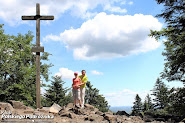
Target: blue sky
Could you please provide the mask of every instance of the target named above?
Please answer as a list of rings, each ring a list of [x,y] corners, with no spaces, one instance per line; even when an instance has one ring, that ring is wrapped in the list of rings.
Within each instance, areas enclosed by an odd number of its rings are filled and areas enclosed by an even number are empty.
[[[35,0],[27,2],[23,0],[8,0],[4,1],[0,1],[1,8],[0,9],[0,23],[4,24],[5,33],[9,34],[26,33],[31,30],[35,36],[35,21],[21,21],[21,15],[35,15],[35,9],[36,3],[40,3],[42,15],[55,15],[55,21],[41,21],[41,45],[44,46],[46,52],[53,54],[49,57],[50,61],[54,66],[50,68],[51,76],[60,75],[66,83],[65,84],[66,87],[70,87],[72,82],[73,72],[77,71],[80,72],[84,68],[87,72],[88,79],[94,87],[100,90],[100,94],[103,94],[106,98],[111,106],[132,106],[135,96],[138,93],[143,100],[147,93],[151,93],[150,91],[153,87],[157,78],[163,70],[164,64],[164,58],[161,54],[164,48],[162,42],[166,39],[162,39],[158,42],[148,36],[150,29],[156,30],[160,30],[165,27],[164,20],[159,18],[155,18],[156,14],[160,13],[163,8],[162,4],[158,6],[154,0],[93,0],[73,0],[69,1],[65,0]],[[163,81],[170,87],[181,87],[184,85],[180,82],[169,82]]]

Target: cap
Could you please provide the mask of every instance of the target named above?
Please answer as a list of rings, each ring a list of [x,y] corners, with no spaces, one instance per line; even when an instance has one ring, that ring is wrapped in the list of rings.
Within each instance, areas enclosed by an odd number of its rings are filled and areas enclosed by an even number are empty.
[[[78,75],[78,72],[75,72],[73,73]]]

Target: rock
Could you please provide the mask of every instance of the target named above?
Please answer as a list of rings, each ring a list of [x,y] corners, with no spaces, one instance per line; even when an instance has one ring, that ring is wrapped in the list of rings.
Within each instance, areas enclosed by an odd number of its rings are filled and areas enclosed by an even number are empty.
[[[85,118],[85,120],[92,121],[99,123],[103,120],[104,120],[104,117],[94,114],[93,114],[89,115],[89,116]]]
[[[115,121],[116,119],[117,118],[113,115],[107,114],[105,114],[104,118],[109,121]]]
[[[160,121],[166,122],[165,121],[165,119],[163,118],[155,118],[155,120]]]
[[[50,107],[49,112],[53,113],[57,113],[63,108],[59,106],[59,105],[55,103]]]
[[[42,110],[48,111],[49,113],[50,107],[42,107]]]
[[[26,107],[24,105],[23,102],[11,100],[7,101],[12,105],[14,109],[22,109]]]
[[[96,111],[95,114],[102,116],[104,115],[104,113],[100,111]]]
[[[43,109],[38,109],[39,112],[45,113],[49,113],[49,109],[45,109],[41,108]]]
[[[109,109],[107,113],[113,115],[113,112],[110,110]]]
[[[70,108],[74,108],[74,107],[73,103],[69,103],[66,107],[70,109]]]
[[[94,110],[94,106],[88,104],[84,104],[85,108],[91,109],[93,111]]]
[[[154,121],[154,118],[153,117],[149,115],[145,115],[143,119],[144,119],[145,122],[150,122]]]
[[[12,112],[14,111],[14,108],[12,107],[13,106],[8,103],[4,103],[0,102],[0,109],[4,111],[4,110]]]
[[[35,115],[40,115],[41,113],[37,110],[36,110],[32,113]]]
[[[24,113],[29,114],[33,113],[35,111],[33,110],[25,110]]]
[[[100,110],[98,108],[94,108],[95,113],[96,112]]]
[[[70,112],[63,112],[59,114],[61,115],[59,116],[64,117],[69,117]]]
[[[113,114],[112,112],[105,112],[104,115],[105,117],[106,114],[110,115],[114,115]]]
[[[91,111],[90,114],[95,114],[95,111]]]
[[[127,112],[123,111],[119,111],[115,114],[118,115],[124,115],[128,117],[129,117],[129,114]]]
[[[89,109],[79,109],[78,110],[80,113],[77,114],[87,115],[90,115],[91,114],[91,110]]]
[[[79,115],[83,115],[84,114],[84,110],[76,108],[73,109],[73,110],[75,114]]]
[[[73,113],[69,113],[69,118],[74,119],[76,118],[76,115]]]

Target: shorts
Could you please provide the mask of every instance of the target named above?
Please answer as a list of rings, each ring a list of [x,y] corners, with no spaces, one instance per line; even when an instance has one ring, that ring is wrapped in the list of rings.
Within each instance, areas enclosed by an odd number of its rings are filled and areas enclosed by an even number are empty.
[[[80,96],[80,89],[72,89],[73,95],[73,99],[76,100],[80,100],[81,99]]]

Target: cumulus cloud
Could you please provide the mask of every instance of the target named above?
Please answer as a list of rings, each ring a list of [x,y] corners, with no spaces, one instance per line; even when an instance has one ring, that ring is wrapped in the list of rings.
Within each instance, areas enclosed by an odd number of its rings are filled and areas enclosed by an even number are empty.
[[[126,9],[122,9],[122,8],[116,6],[112,6],[109,4],[105,6],[104,9],[105,10],[107,10],[111,12],[120,13],[126,13],[128,11]]]
[[[115,106],[133,106],[133,101],[134,103],[136,94],[140,94],[139,95],[141,98],[143,102],[147,94],[149,94],[152,92],[145,90],[147,91],[142,91],[138,92],[127,89],[124,89],[124,90],[117,92],[113,93],[109,93],[103,94],[108,102],[110,104],[108,105]]]
[[[92,74],[97,75],[103,75],[104,73],[96,71],[97,70],[95,70],[91,71]]]
[[[13,26],[16,25],[23,23],[28,23],[28,21],[22,21],[21,18],[22,15],[35,15],[36,11],[36,3],[40,3],[41,9],[41,14],[44,15],[54,15],[56,20],[58,18],[65,12],[68,11],[70,11],[72,15],[83,18],[89,18],[96,15],[96,12],[90,12],[93,10],[97,8],[97,6],[101,6],[103,9],[105,6],[109,6],[109,10],[108,8],[107,11],[116,12],[125,12],[126,10],[113,5],[116,3],[120,3],[122,1],[118,0],[73,0],[32,0],[24,2],[26,1],[24,0],[1,0],[0,3],[1,7],[0,8],[0,18],[6,22]],[[48,22],[47,20],[46,24]]]
[[[55,76],[61,76],[63,80],[64,79],[68,79],[72,80],[73,77],[74,79],[74,71],[70,70],[67,68],[61,68],[60,67],[59,72],[56,73]]]
[[[133,1],[128,2],[129,5],[132,5],[133,3]]]
[[[160,30],[162,27],[162,25],[157,19],[150,15],[136,14],[132,16],[130,15],[120,16],[122,15],[108,15],[104,12],[97,14],[94,18],[83,23],[80,28],[66,30],[58,36],[54,35],[49,35],[44,38],[45,41],[49,40],[61,41],[65,43],[68,48],[74,50],[73,54],[75,59],[86,59],[84,60],[93,59],[106,58],[121,57],[148,51],[154,50],[160,46],[160,42],[158,42],[153,38],[149,37],[150,29],[155,30]]]

